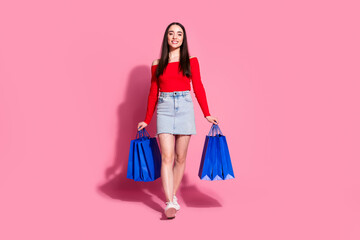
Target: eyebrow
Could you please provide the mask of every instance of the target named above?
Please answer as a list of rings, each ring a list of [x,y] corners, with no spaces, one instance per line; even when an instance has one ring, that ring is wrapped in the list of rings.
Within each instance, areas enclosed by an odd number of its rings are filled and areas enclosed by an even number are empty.
[[[178,33],[184,33],[182,31],[178,31]],[[168,31],[171,32],[175,32],[172,30]]]

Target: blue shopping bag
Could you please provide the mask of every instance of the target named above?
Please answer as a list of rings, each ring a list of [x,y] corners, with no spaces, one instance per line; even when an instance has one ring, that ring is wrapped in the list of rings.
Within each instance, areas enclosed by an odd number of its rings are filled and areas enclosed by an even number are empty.
[[[218,125],[213,124],[210,130],[208,135],[206,136],[203,151],[200,165],[198,175],[201,180],[225,180],[235,178],[232,166],[230,155],[226,138],[222,133]]]
[[[142,130],[138,131],[135,139],[131,140],[129,153],[127,173],[127,178],[132,179],[136,181],[141,181],[146,182],[153,181],[160,177],[161,169],[161,155],[159,147],[157,141],[155,137],[151,138],[147,132],[144,127]]]

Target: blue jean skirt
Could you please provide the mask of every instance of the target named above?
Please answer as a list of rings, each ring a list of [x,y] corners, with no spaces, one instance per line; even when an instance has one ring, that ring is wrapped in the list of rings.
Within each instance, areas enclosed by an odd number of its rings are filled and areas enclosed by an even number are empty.
[[[195,119],[194,108],[192,98],[189,90],[184,91],[162,92],[161,91],[158,99],[157,110],[157,134],[164,133],[176,134],[189,135],[195,135],[196,133]]]

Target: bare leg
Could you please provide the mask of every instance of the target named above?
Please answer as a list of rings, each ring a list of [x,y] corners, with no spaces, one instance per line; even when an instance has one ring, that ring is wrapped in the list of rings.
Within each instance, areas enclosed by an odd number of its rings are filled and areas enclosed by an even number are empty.
[[[180,184],[184,173],[187,153],[189,143],[191,136],[192,135],[175,135],[175,143],[176,141],[175,148],[175,161],[173,177],[174,178],[173,189],[173,194],[175,195],[177,190],[178,190]]]
[[[163,187],[165,193],[166,201],[173,201],[173,187],[174,189],[173,182],[173,172],[174,156],[175,138],[174,134],[162,133],[158,135],[161,149],[162,164],[161,167],[161,176]]]

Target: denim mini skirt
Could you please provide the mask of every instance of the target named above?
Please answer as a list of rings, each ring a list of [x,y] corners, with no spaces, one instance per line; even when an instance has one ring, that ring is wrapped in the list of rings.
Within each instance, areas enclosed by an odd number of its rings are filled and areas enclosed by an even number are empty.
[[[187,91],[160,92],[158,100],[157,109],[157,134],[164,133],[177,134],[188,135],[192,135],[196,134],[195,118],[194,109],[192,98],[189,90],[185,90]]]

